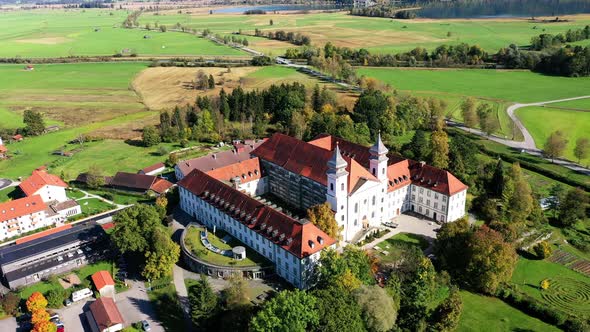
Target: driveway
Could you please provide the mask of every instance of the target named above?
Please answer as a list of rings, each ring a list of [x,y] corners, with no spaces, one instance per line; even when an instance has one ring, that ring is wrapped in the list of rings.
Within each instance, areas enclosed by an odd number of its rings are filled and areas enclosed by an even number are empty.
[[[0,331],[18,331],[17,328],[17,323],[15,318],[14,317],[10,317],[8,318],[7,318],[0,320]]]
[[[435,222],[411,215],[402,214],[392,221],[400,226],[394,229],[389,228],[389,232],[380,238],[373,241],[363,246],[362,249],[370,249],[382,242],[400,233],[407,233],[423,235],[431,244],[436,237],[436,229],[440,228],[440,225],[436,224]]]
[[[8,179],[6,179],[0,178],[0,190],[5,189],[3,188],[9,187],[12,183],[12,181]]]
[[[147,320],[151,327],[151,331],[158,332],[164,332],[163,328],[159,322],[155,320],[155,313],[147,295],[143,282],[135,281],[128,281],[132,288],[124,292],[116,294],[116,303],[118,308],[122,315],[125,322],[125,326],[129,326],[133,323],[143,320]],[[58,313],[67,331],[91,331],[84,313],[89,310],[89,306],[93,301],[83,301],[73,304],[69,307],[65,307],[54,311]],[[7,329],[2,325],[4,321],[0,321],[0,331],[12,331],[15,329]]]

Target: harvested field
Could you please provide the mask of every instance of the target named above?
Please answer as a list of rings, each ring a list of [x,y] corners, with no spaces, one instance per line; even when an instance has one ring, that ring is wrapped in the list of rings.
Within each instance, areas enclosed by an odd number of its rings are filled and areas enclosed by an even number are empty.
[[[229,73],[226,68],[192,68],[170,67],[156,67],[144,70],[135,78],[132,84],[133,88],[142,98],[145,105],[150,109],[157,110],[168,109],[178,105],[193,104],[197,96],[211,95],[218,95],[222,87],[228,92],[240,85],[240,79],[261,68],[253,67],[248,67],[232,68]],[[216,82],[216,88],[204,91],[194,89],[193,84],[197,74],[201,69],[208,75],[212,74]]]
[[[246,90],[263,89],[275,84],[298,82],[307,86],[310,94],[314,84],[326,85],[339,95],[341,104],[350,108],[356,100],[356,95],[340,89],[335,85],[321,82],[291,68],[275,66],[268,67],[246,67],[232,68],[230,73],[226,68],[197,68],[163,67],[148,68],[140,73],[134,80],[132,85],[137,94],[141,96],[144,104],[152,110],[159,110],[170,109],[178,105],[193,104],[197,96],[218,96],[222,87],[228,94],[235,88],[239,86]],[[212,74],[216,81],[216,88],[204,91],[193,89],[193,82],[199,70],[203,70],[207,75]]]

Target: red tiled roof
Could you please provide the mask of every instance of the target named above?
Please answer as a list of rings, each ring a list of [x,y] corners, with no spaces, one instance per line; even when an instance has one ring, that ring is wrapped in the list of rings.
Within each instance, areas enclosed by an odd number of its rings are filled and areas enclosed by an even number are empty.
[[[33,171],[31,176],[22,182],[19,186],[24,193],[28,196],[34,195],[37,191],[46,185],[62,187],[67,188],[68,186],[62,179],[57,176],[47,173],[44,168],[40,168]]]
[[[160,162],[153,165],[147,167],[141,170],[142,171],[147,174],[147,173],[163,168],[165,168],[165,164],[161,162]]]
[[[406,159],[395,163],[388,166],[387,170],[388,180],[388,191],[392,191],[408,185],[411,183],[411,177],[409,169],[409,161]]]
[[[349,172],[348,183],[348,189],[349,193],[353,193],[359,187],[367,181],[374,181],[378,182],[379,180],[374,176],[365,168],[358,163],[357,161],[349,157],[344,157],[348,164],[347,171]]]
[[[95,301],[90,304],[90,310],[95,321],[98,326],[100,331],[102,331],[112,326],[119,324],[123,324],[124,322],[123,318],[116,305],[113,299],[109,297],[101,297]]]
[[[1,145],[0,145],[0,153],[4,153],[8,151],[9,150],[5,147],[7,146]]]
[[[319,134],[316,138],[308,143],[315,145],[327,150],[332,151],[336,148],[336,143],[338,143],[340,151],[344,157],[351,157],[357,161],[362,167],[369,168],[369,159],[370,155],[369,148],[359,144],[353,143],[338,137],[325,134]]]
[[[293,173],[306,177],[323,185],[327,185],[327,178],[326,173],[328,169],[327,164],[332,155],[331,151],[280,133],[275,133],[272,137],[267,140],[251,153],[261,159],[271,162]]]
[[[173,186],[173,183],[170,182],[162,178],[156,178],[156,179],[150,188],[150,189],[159,194],[162,194],[166,192],[169,188]]]
[[[304,224],[260,202],[201,171],[195,169],[181,180],[178,185],[184,188],[235,219],[241,221],[245,226],[258,233],[301,259],[337,242],[314,225],[308,222]]]
[[[56,233],[72,228],[72,224],[68,224],[61,226],[57,227],[47,230],[31,235],[18,239],[14,242],[17,244],[21,244],[27,242],[50,235]]]
[[[102,230],[107,230],[112,228],[116,226],[115,225],[113,222],[109,222],[109,223],[102,224],[101,227],[104,229]]]
[[[11,201],[0,203],[0,222],[7,221],[19,217],[46,210],[47,206],[39,195],[34,195],[32,196],[18,199]]]
[[[233,164],[219,168],[214,170],[208,171],[206,173],[216,179],[223,181],[229,182],[232,178],[239,177],[242,184],[255,180],[260,179],[262,175],[259,159],[257,158],[252,158]]]
[[[450,196],[469,188],[449,172],[426,164],[409,160],[411,178],[413,184]]]
[[[24,137],[20,134],[16,134],[18,135],[14,135],[12,138],[12,139],[17,140],[22,140],[23,138]]]
[[[105,270],[101,270],[93,274],[91,278],[97,290],[100,291],[103,287],[108,286],[113,286],[116,284],[115,283],[111,276],[109,272]]]
[[[246,160],[251,158],[251,152],[264,142],[262,140],[254,143],[246,145],[239,152],[234,149],[228,151],[224,151],[193,159],[182,161],[177,164],[182,174],[186,175],[195,168],[205,172]]]

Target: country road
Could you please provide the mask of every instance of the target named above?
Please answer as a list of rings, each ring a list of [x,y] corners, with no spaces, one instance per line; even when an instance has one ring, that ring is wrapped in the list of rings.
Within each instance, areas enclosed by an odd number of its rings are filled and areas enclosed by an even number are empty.
[[[523,107],[536,106],[541,106],[547,104],[563,102],[581,99],[585,99],[590,98],[590,95],[540,102],[524,104],[518,103],[512,105],[508,107],[507,112],[509,116],[523,134],[524,141],[516,141],[510,140],[493,135],[488,136],[487,134],[477,129],[465,127],[462,123],[451,120],[446,121],[448,125],[488,139],[513,148],[522,150],[527,153],[549,160],[549,159],[544,157],[541,149],[537,148],[534,140],[526,128],[515,114],[516,110]],[[568,160],[556,158],[552,162],[580,173],[590,175],[590,171],[589,169]]]

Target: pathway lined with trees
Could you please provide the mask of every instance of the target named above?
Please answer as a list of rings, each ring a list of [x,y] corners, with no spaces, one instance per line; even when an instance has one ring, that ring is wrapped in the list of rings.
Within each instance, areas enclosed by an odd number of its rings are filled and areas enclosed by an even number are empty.
[[[537,147],[533,138],[524,125],[515,114],[516,110],[524,107],[539,106],[549,104],[590,98],[590,94],[586,96],[582,96],[563,99],[532,103],[525,104],[519,103],[514,104],[508,107],[507,112],[510,118],[522,133],[525,141],[516,141],[488,134],[478,129],[468,127],[461,123],[451,120],[447,120],[448,125],[488,139],[512,148],[524,150],[524,152],[540,157],[567,168],[584,174],[590,175],[590,170],[576,163],[563,159],[556,159],[546,158],[542,150]]]

